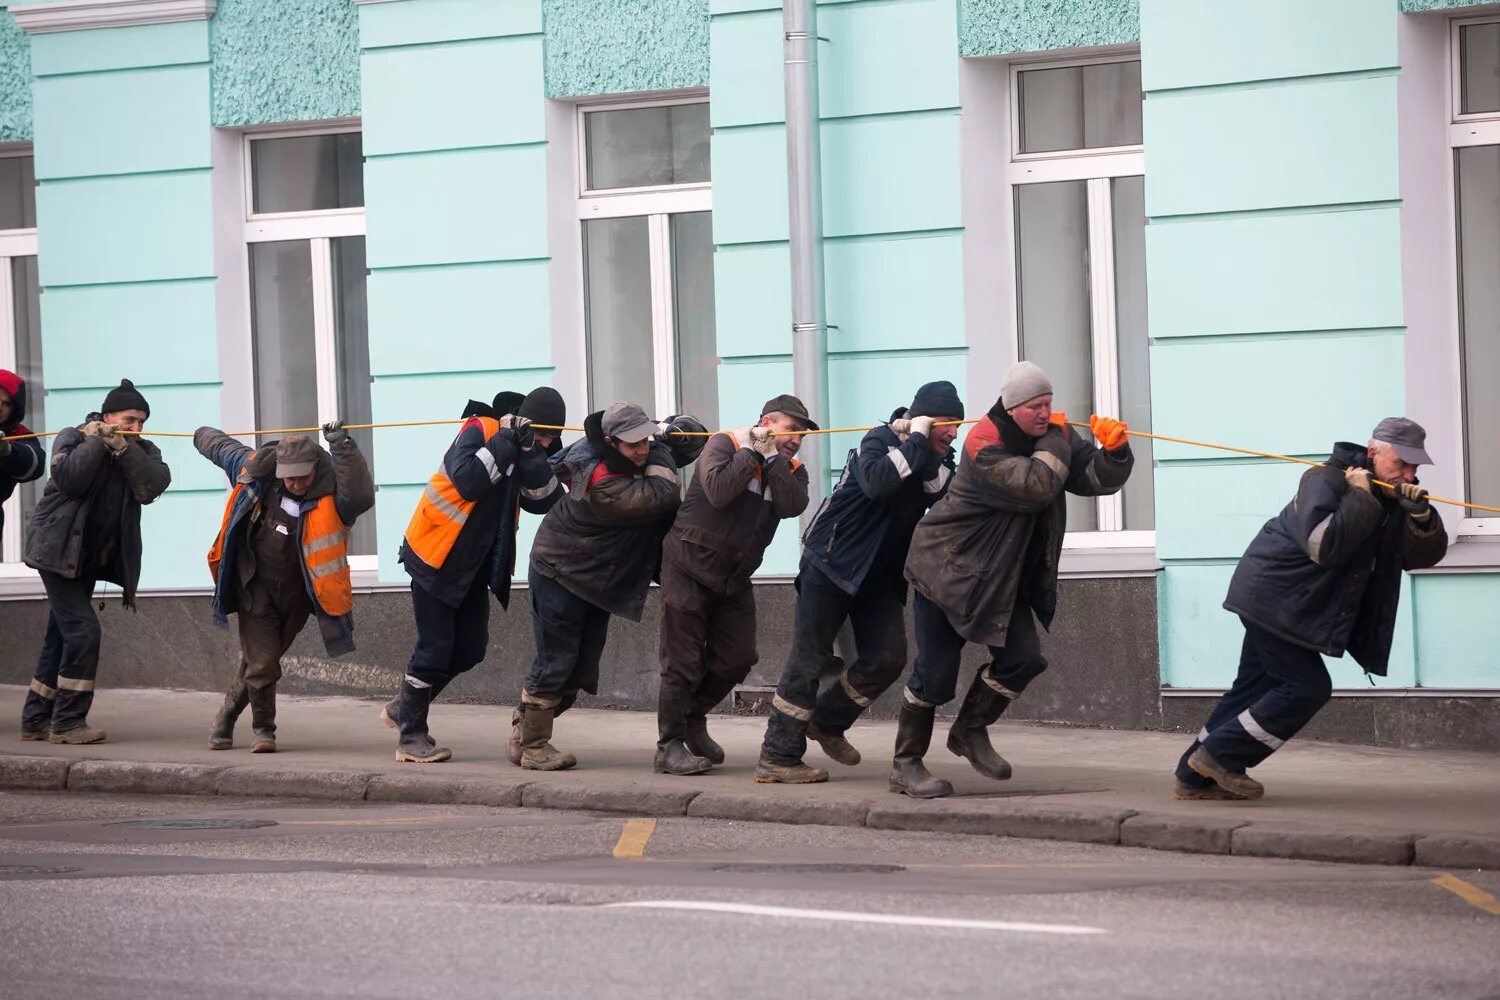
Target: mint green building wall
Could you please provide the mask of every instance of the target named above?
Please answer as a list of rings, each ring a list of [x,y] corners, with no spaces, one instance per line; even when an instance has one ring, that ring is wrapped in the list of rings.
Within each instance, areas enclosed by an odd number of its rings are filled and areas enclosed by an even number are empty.
[[[211,23],[211,47],[213,67],[213,125],[224,127],[351,117],[360,113],[359,29],[354,0],[221,0]]]
[[[469,397],[488,401],[499,387],[527,390],[550,382],[553,373],[549,332],[542,13],[540,0],[404,0],[359,8],[366,194],[369,324],[375,422],[457,417]],[[451,426],[381,429],[376,436],[375,469],[381,579],[397,582],[407,579],[395,561],[402,535],[419,495],[457,429]],[[522,519],[528,533],[536,519]]]
[[[9,0],[0,0],[0,142],[29,141],[32,137],[32,112],[30,46],[29,39],[8,12]]]
[[[200,21],[37,35],[31,48],[36,123],[35,154],[43,342],[48,388],[47,412],[53,427],[83,421],[121,376],[132,378],[151,404],[149,429],[186,430],[218,421],[220,378],[215,330],[209,106],[209,26]],[[172,488],[145,512],[143,587],[204,586],[207,580],[204,556],[224,502],[224,477],[182,439],[156,439],[172,471]]]
[[[544,0],[546,95],[553,98],[704,87],[709,83],[709,25],[708,0]]]
[[[957,12],[952,0],[824,2],[819,7],[820,83],[826,281],[829,354],[830,412],[816,415],[826,426],[866,426],[887,419],[925,380],[950,379],[963,393],[965,352],[962,294]],[[729,425],[751,422],[767,397],[792,388],[787,192],[780,5],[760,0],[710,0],[711,104],[716,300],[720,370],[720,421]],[[794,572],[798,556],[797,532],[782,530],[768,555],[765,572]],[[828,454],[835,471],[859,434],[833,435]]]
[[[1336,439],[1363,440],[1378,418],[1403,410],[1404,336],[1398,208],[1396,10],[1367,0],[1248,0],[1210,5],[1188,0],[1142,0],[1148,269],[1154,423],[1162,432],[1322,459]],[[1163,683],[1183,687],[1226,687],[1233,676],[1242,629],[1221,605],[1235,562],[1260,525],[1291,498],[1301,471],[1295,466],[1162,444],[1157,448],[1157,540]],[[1413,603],[1406,587],[1387,687],[1414,684]],[[1348,659],[1330,662],[1337,686],[1365,686],[1359,668]]]

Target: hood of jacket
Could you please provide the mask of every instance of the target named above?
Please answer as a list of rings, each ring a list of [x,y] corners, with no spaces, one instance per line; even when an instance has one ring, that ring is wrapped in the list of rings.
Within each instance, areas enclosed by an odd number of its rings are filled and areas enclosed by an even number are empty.
[[[332,461],[326,450],[320,447],[315,466],[313,484],[301,499],[305,501],[316,500],[335,492],[335,472]],[[241,481],[250,480],[275,479],[277,442],[271,442],[254,451],[246,462],[246,472],[241,476]]]
[[[17,373],[0,368],[0,387],[12,398],[11,414],[4,423],[0,423],[0,432],[20,434],[31,433],[21,424],[25,417],[26,403],[26,383]]]
[[[1022,430],[998,400],[987,413],[999,432],[1002,446],[1010,454],[1021,456],[1031,456],[1035,451],[1036,439]]]

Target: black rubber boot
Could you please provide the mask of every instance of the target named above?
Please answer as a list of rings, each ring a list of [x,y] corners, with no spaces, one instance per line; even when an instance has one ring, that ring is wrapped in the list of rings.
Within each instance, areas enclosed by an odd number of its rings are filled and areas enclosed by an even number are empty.
[[[253,743],[251,753],[269,753],[276,752],[276,723],[275,682],[258,689],[248,688],[248,699],[252,715]]]
[[[657,773],[686,776],[706,773],[713,767],[712,761],[691,751],[682,739],[674,739],[657,749],[652,769]]]
[[[899,719],[892,769],[889,778],[889,790],[924,799],[948,796],[953,792],[952,784],[931,774],[924,765],[923,758],[929,746],[934,725],[935,707],[914,705],[908,700],[903,702]]]
[[[686,722],[686,730],[684,738],[685,747],[693,754],[704,759],[715,765],[723,764],[726,758],[724,749],[709,735],[706,716],[688,715]]]
[[[232,748],[233,743],[232,736],[235,723],[249,702],[249,690],[242,678],[233,682],[229,688],[224,701],[215,717],[209,740],[209,748],[213,750],[226,750]]]
[[[1012,700],[993,689],[985,680],[982,669],[976,676],[964,701],[959,714],[949,731],[947,742],[947,749],[958,756],[968,759],[975,770],[986,777],[999,781],[1009,779],[1012,775],[1011,765],[993,749],[987,729],[1004,713]]]
[[[380,716],[381,722],[389,728],[400,729],[400,708],[401,694],[399,688],[397,694],[383,706]],[[447,685],[451,678],[438,682],[434,682],[429,689],[428,705],[435,701],[438,695]],[[400,685],[405,686],[404,677]]]
[[[395,756],[396,762],[431,763],[442,762],[451,759],[451,750],[437,745],[428,732],[427,716],[431,693],[431,687],[417,687],[404,679],[397,700],[397,717],[400,721],[400,735]]]

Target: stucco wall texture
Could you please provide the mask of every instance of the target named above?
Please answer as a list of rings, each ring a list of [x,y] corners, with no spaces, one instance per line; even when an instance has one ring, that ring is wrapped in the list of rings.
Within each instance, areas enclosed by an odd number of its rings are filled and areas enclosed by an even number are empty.
[[[360,114],[359,28],[354,0],[221,0],[211,26],[213,69],[213,125],[236,126],[349,117]]]
[[[1404,12],[1417,12],[1438,10],[1455,9],[1472,6],[1489,5],[1494,0],[1401,0],[1400,9]]]
[[[7,11],[0,11],[0,142],[30,141],[33,131],[30,48],[29,39]],[[0,2],[0,8],[7,8],[10,4]]]
[[[1140,36],[1139,0],[960,0],[960,55],[965,56],[983,56],[1137,42]]]
[[[709,81],[709,18],[707,0],[544,0],[546,95],[555,98],[707,86]]]

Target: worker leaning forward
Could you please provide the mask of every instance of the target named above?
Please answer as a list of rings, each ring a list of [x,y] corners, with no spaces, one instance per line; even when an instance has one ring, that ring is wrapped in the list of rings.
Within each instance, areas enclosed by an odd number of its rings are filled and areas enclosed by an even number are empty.
[[[543,386],[525,395],[501,391],[488,406],[471,400],[463,414],[466,420],[428,484],[406,529],[399,559],[412,579],[411,594],[418,639],[398,693],[382,712],[382,721],[401,730],[395,760],[422,763],[449,760],[452,752],[431,739],[427,721],[430,704],[454,678],[483,661],[487,648],[491,594],[507,610],[515,566],[520,509],[544,515],[564,493],[547,460],[561,448],[556,429],[566,423],[565,403],[555,388]]]
[[[227,629],[229,614],[237,614],[241,662],[212,725],[208,747],[218,751],[232,748],[234,724],[247,705],[251,708],[254,754],[276,751],[275,688],[282,675],[281,659],[314,613],[329,656],[338,656],[353,650],[353,599],[347,549],[349,527],[374,505],[374,486],[367,461],[339,421],[322,428],[332,454],[306,435],[294,434],[255,450],[214,427],[200,427],[193,436],[197,450],[225,472],[232,484],[219,532],[207,557],[214,583],[213,614],[216,622]]]
[[[555,472],[569,486],[569,494],[546,515],[532,544],[529,573],[536,655],[526,677],[513,724],[509,756],[513,763],[531,770],[557,770],[575,766],[576,758],[550,744],[555,718],[573,705],[580,691],[596,694],[601,659],[611,614],[640,621],[648,588],[659,567],[661,542],[682,499],[676,470],[703,448],[703,438],[687,439],[677,455],[654,435],[688,427],[688,422],[656,424],[637,404],[621,402],[585,418],[585,438],[569,445],[551,459]]]
[[[794,644],[777,686],[755,776],[761,782],[809,783],[827,780],[828,771],[802,762],[809,738],[817,741],[832,759],[851,767],[862,759],[844,734],[874,700],[899,678],[907,663],[905,565],[913,530],[926,511],[946,494],[954,469],[952,444],[965,410],[952,383],[941,380],[921,386],[911,404],[892,413],[890,423],[868,430],[856,451],[851,451],[835,490],[806,533],[799,576]],[[819,679],[835,660],[834,641],[846,620],[852,623],[856,659],[819,695]]]
[[[1114,419],[1092,416],[1090,426],[1099,448],[1080,438],[1052,408],[1052,386],[1040,367],[1023,361],[1006,372],[998,401],[968,434],[949,494],[917,525],[905,572],[915,590],[914,615],[918,653],[904,695],[890,780],[890,789],[923,799],[951,794],[952,784],[929,773],[922,761],[930,742],[936,708],[954,698],[963,648],[970,641],[988,646],[992,660],[978,671],[948,736],[947,748],[996,781],[1010,777],[1012,767],[992,748],[987,729],[1048,665],[1040,650],[1036,621],[1049,628],[1056,606],[1058,569],[1066,522],[1065,492],[1085,497],[1113,494],[1125,484],[1133,464],[1126,425]]]
[[[1431,567],[1443,558],[1448,544],[1444,525],[1415,478],[1418,465],[1432,463],[1425,449],[1425,431],[1412,420],[1390,417],[1378,423],[1366,447],[1339,441],[1326,463],[1303,474],[1294,499],[1255,536],[1237,566],[1223,607],[1241,617],[1245,630],[1237,678],[1177,764],[1175,797],[1183,799],[1251,799],[1263,796],[1263,785],[1246,774],[1302,729],[1331,697],[1331,679],[1320,654],[1341,657],[1347,650],[1368,674],[1386,675],[1400,593],[1401,571]]]
[[[93,590],[101,580],[121,586],[124,607],[133,608],[142,565],[141,506],[152,503],[170,485],[170,470],[155,445],[139,435],[150,416],[150,406],[128,378],[109,391],[99,412],[90,414],[83,426],[61,430],[54,439],[48,483],[31,521],[24,548],[24,564],[38,571],[48,599],[48,623],[41,654],[23,707],[21,739],[71,744],[102,743],[106,732],[86,725],[93,699],[103,633],[92,603]]]
[[[700,774],[725,761],[724,750],[709,736],[706,715],[747,677],[756,660],[756,607],[751,575],[758,569],[782,519],[798,517],[808,504],[808,471],[795,458],[805,432],[819,429],[797,397],[783,394],[765,403],[757,425],[711,436],[699,457],[687,494],[662,547],[661,579],[663,614],[660,636],[661,677],[658,704],[659,739],[653,770],[674,775]]]

